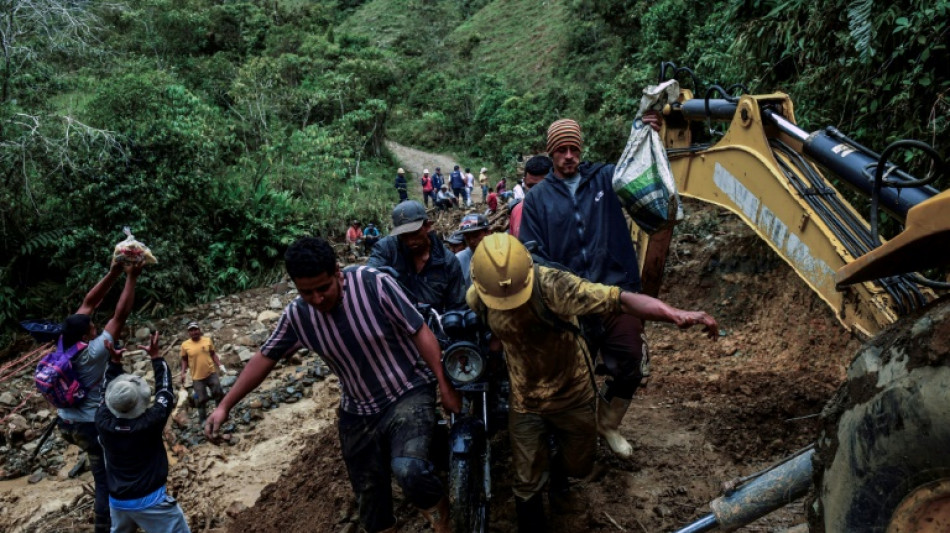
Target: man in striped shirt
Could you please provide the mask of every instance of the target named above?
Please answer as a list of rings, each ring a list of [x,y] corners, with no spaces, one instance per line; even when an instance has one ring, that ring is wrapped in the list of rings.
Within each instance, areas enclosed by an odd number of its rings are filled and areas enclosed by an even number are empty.
[[[461,399],[443,373],[438,342],[411,301],[391,277],[370,267],[349,267],[341,271],[332,247],[324,239],[302,238],[289,247],[285,255],[286,268],[300,295],[286,307],[272,335],[252,358],[231,389],[204,425],[209,439],[215,435],[233,406],[263,381],[279,359],[306,347],[319,354],[341,381],[339,429],[343,457],[358,500],[361,526],[368,532],[387,531],[395,527],[390,478],[393,474],[407,498],[423,511],[436,532],[449,532],[448,504],[443,486],[428,458],[430,441],[436,424],[435,400],[438,387],[444,409],[458,413]]]

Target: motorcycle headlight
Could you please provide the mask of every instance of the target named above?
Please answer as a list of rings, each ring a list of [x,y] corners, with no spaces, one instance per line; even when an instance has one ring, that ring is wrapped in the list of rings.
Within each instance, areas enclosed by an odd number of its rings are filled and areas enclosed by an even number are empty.
[[[442,361],[444,370],[448,377],[454,382],[461,385],[467,384],[475,381],[484,373],[486,365],[485,360],[475,344],[464,342],[459,342],[449,347],[445,352]]]

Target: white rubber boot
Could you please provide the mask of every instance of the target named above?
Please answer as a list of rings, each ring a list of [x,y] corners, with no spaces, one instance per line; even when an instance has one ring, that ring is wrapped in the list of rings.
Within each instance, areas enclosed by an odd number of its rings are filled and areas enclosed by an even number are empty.
[[[632,457],[633,449],[629,442],[619,433],[618,428],[622,419],[628,408],[631,400],[615,397],[608,403],[598,397],[597,421],[598,433],[605,441],[614,454],[625,459]]]

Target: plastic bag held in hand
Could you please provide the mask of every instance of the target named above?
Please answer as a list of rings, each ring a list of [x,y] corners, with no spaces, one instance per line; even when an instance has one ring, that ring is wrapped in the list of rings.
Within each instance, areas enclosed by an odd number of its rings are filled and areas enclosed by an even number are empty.
[[[154,264],[158,262],[148,247],[134,238],[129,227],[124,227],[124,233],[128,236],[114,247],[113,262],[131,264]]]
[[[655,86],[650,86],[643,90],[643,96],[625,149],[614,171],[612,185],[626,211],[643,231],[652,234],[682,219],[682,209],[666,153],[658,133],[640,120],[645,112],[652,110],[660,111],[666,103],[676,101],[680,93],[677,80],[669,80]]]

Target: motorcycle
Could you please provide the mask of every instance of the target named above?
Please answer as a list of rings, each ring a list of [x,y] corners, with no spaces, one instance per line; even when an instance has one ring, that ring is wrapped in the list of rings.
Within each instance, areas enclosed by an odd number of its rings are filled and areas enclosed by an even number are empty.
[[[443,351],[442,364],[445,374],[462,396],[462,408],[460,414],[452,414],[448,420],[449,438],[448,476],[451,522],[456,533],[480,533],[488,530],[489,512],[492,495],[491,470],[491,438],[499,428],[506,427],[509,408],[510,383],[504,357],[501,352],[490,352],[488,348],[488,332],[473,310],[447,312],[440,316],[430,310],[430,327],[438,338]]]

